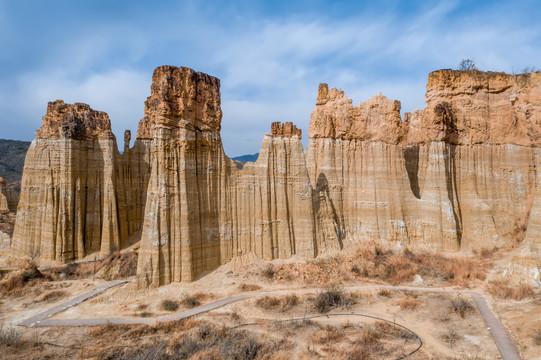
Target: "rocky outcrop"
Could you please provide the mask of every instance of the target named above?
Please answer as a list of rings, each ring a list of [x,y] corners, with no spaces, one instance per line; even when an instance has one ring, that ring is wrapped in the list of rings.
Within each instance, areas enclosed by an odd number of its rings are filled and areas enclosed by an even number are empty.
[[[141,241],[137,274],[156,286],[176,281],[191,281],[233,258],[251,254],[267,260],[297,256],[308,258],[364,240],[381,240],[420,244],[445,250],[480,249],[520,241],[534,260],[522,268],[539,272],[536,257],[540,253],[541,225],[540,175],[541,73],[514,75],[443,70],[429,74],[425,109],[400,117],[401,103],[379,94],[355,107],[343,92],[321,83],[308,131],[309,147],[303,153],[300,130],[291,123],[274,122],[263,140],[258,160],[239,169],[224,153],[221,138],[220,82],[217,78],[182,67],[163,66],[156,69],[134,147],[130,148],[131,133],[124,133],[124,152],[119,154],[107,115],[82,104],[68,105],[58,101],[51,104],[27,156],[13,244],[25,253],[39,251],[45,258],[66,261],[95,251],[105,254],[125,246],[140,233]]]
[[[391,144],[398,144],[401,140],[403,135],[400,111],[401,105],[399,101],[391,100],[380,94],[353,108],[352,102],[343,91],[335,89],[329,90],[327,84],[320,84],[316,102],[316,108],[312,113],[308,134],[311,139],[325,138],[346,140],[379,141]]]
[[[4,190],[6,183],[4,179],[0,177],[0,213],[5,213],[10,211],[7,197]]]
[[[162,66],[155,69],[152,80],[151,95],[145,103],[144,118],[140,121],[137,135],[137,139],[153,139],[153,126],[161,126],[200,131],[220,131],[222,115],[220,104],[220,79],[184,67]]]
[[[96,252],[105,255],[126,245],[128,240],[140,227],[145,185],[145,150],[134,149],[136,156],[129,154],[120,157],[107,113],[93,110],[86,104],[66,104],[60,100],[49,103],[42,127],[36,132],[36,136],[27,153],[23,175],[18,212],[13,238],[13,246],[21,254],[39,254],[43,259],[65,261],[86,257],[87,253]]]
[[[280,123],[282,122],[273,122],[271,125],[271,133],[273,137],[281,137],[290,138],[294,136],[299,137],[297,138],[302,139],[302,131],[295,126],[292,122]]]
[[[541,94],[539,90],[541,83],[541,72],[515,75],[491,72],[440,70],[429,74],[426,96],[426,106],[424,110],[415,112],[405,117],[407,121],[407,138],[406,143],[410,145],[441,141],[454,145],[463,145],[486,144],[495,145],[510,144],[531,147],[541,147]]]
[[[306,157],[313,185],[319,194],[317,179],[323,178],[329,190],[328,202],[336,209],[337,227],[345,239],[367,238],[393,240],[409,243],[428,243],[434,247],[453,249],[490,247],[523,238],[532,203],[536,174],[535,156],[538,130],[540,74],[527,74],[516,77],[503,74],[443,70],[430,74],[427,89],[427,107],[422,111],[406,115],[404,124],[397,124],[397,114],[390,111],[380,112],[379,122],[369,121],[361,110],[355,115],[349,101],[338,89],[329,90],[325,84],[320,86],[316,108],[313,113],[309,131],[311,137]],[[392,109],[390,100],[378,96],[360,104],[358,108]],[[337,131],[328,129],[364,129]],[[524,136],[527,127],[530,135]]]

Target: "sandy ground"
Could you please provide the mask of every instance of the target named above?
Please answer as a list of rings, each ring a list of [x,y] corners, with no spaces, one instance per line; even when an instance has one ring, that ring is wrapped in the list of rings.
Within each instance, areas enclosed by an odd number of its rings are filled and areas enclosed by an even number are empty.
[[[226,264],[190,283],[175,283],[158,288],[143,288],[136,281],[107,291],[81,304],[55,315],[52,319],[64,319],[118,317],[154,317],[180,312],[192,306],[185,299],[196,298],[199,305],[242,293],[254,293],[277,290],[292,291],[305,288],[320,287],[322,292],[330,286],[312,279],[306,282],[305,274],[278,276],[270,279],[264,275],[268,263],[254,257],[244,257]],[[499,353],[475,305],[462,317],[451,309],[451,302],[457,300],[457,295],[391,291],[385,294],[374,291],[361,291],[350,294],[356,299],[355,303],[343,308],[333,308],[330,313],[356,313],[380,317],[405,326],[417,333],[423,339],[423,347],[412,359],[500,359]],[[269,324],[318,314],[313,305],[314,294],[298,295],[298,304],[286,310],[266,309],[258,304],[258,299],[243,300],[197,316],[197,320],[207,320],[228,327],[246,323],[258,323],[249,330],[273,338],[279,332]],[[540,359],[541,348],[534,340],[535,333],[541,329],[541,301],[538,296],[520,301],[495,299],[486,292],[486,284],[482,280],[470,283],[470,289],[483,292],[493,310],[501,319],[524,359]],[[103,284],[104,280],[83,279],[45,282],[38,294],[29,293],[19,298],[5,296],[0,299],[0,323],[5,327],[11,325]],[[23,329],[24,338],[35,342],[38,340],[73,346],[84,347],[88,345],[85,339],[93,328],[65,328]],[[312,339],[320,329],[307,327],[294,333],[295,348],[288,350],[290,354],[302,355],[308,352],[316,358],[331,358],[329,350],[320,344],[314,344]],[[45,345],[34,346],[26,349],[40,358],[60,356],[79,358],[92,358],[91,354],[81,355],[80,351],[53,348]],[[339,279],[331,285],[338,287],[384,284],[378,280],[362,281],[350,274]],[[371,324],[368,320],[356,318],[331,318],[317,321],[325,325],[343,326],[347,319],[356,326],[362,327]],[[444,283],[436,279],[417,279],[405,284],[426,287],[436,287]],[[180,307],[173,312],[166,311],[161,304],[165,300],[177,301]],[[272,261],[275,268],[285,265],[299,263],[298,259]],[[45,294],[59,290],[64,295],[50,300],[44,300]],[[314,264],[302,262],[301,269],[308,269]],[[473,305],[472,299],[463,295],[462,299]],[[400,307],[407,299],[413,306]],[[391,349],[399,346],[391,341],[388,345]],[[329,261],[324,258],[315,261]]]

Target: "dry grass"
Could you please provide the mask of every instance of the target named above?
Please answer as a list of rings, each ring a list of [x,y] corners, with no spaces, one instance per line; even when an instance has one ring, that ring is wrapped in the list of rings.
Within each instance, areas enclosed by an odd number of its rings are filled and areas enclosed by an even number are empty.
[[[416,298],[412,298],[406,295],[405,295],[395,303],[399,306],[401,310],[409,310],[414,311],[417,307],[421,302],[420,300]]]
[[[12,326],[5,326],[2,324],[0,324],[0,344],[11,347],[17,347],[21,344],[21,340],[22,336],[20,331],[16,327]]]
[[[330,257],[324,257],[303,263],[293,263],[277,265],[269,269],[270,273],[267,278],[276,281],[296,281],[308,284],[327,284],[332,281],[341,282],[355,281],[361,279],[377,279],[395,285],[411,282],[418,273],[423,279],[434,279],[440,283],[468,287],[472,282],[485,279],[486,270],[493,264],[493,258],[498,253],[497,249],[483,251],[483,256],[472,257],[464,256],[446,256],[438,253],[426,252],[414,253],[407,249],[398,253],[371,243],[362,246],[353,255],[337,255]]]
[[[170,323],[153,326],[103,326],[90,332],[91,336],[102,338],[114,338],[118,341],[113,345],[106,344],[94,352],[95,358],[106,359],[211,359],[271,359],[280,349],[287,348],[285,340],[274,342],[245,330],[234,330],[206,322],[193,320]],[[122,346],[122,341],[137,338],[138,346]],[[170,354],[175,354],[172,358]]]
[[[500,280],[495,281],[491,281],[488,286],[488,289],[491,294],[497,297],[505,299],[511,299],[520,301],[526,298],[533,297],[535,293],[532,287],[527,284],[523,283],[516,285],[511,285],[506,281]]]
[[[535,330],[533,338],[535,345],[541,346],[541,329],[536,329],[538,330]]]
[[[52,280],[51,276],[42,273],[34,262],[29,262],[25,268],[17,271],[11,272],[6,279],[0,282],[0,293],[4,296],[14,296],[19,297],[29,293],[36,295],[41,294],[43,281],[44,282]]]
[[[256,291],[261,289],[261,287],[257,285],[253,284],[247,284],[243,283],[238,286],[238,288],[239,290],[245,292],[252,291]]]
[[[281,312],[285,312],[291,309],[299,303],[299,299],[296,295],[292,294],[281,297],[275,297],[267,296],[260,298],[255,302],[257,306],[266,310],[277,310]]]
[[[54,290],[52,291],[46,292],[46,293],[42,295],[39,301],[49,302],[54,302],[64,297],[68,294],[64,291],[60,290]]]

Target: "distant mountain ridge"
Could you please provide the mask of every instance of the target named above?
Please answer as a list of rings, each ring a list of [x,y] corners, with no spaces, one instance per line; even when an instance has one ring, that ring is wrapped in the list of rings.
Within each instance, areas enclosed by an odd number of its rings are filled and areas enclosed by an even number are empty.
[[[24,141],[0,139],[0,177],[3,177],[8,183],[21,181],[26,153],[31,143],[32,142]]]
[[[259,157],[259,153],[254,153],[256,154],[250,154],[233,157],[232,160],[237,161],[244,163],[249,162],[253,162],[257,161],[258,157]]]

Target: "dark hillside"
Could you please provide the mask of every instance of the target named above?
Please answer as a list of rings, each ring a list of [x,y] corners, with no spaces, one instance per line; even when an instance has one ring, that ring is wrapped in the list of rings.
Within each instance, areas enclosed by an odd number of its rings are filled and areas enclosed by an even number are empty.
[[[9,183],[14,182],[18,182],[21,180],[26,153],[31,143],[26,141],[8,140],[0,139],[0,177],[2,177]]]

